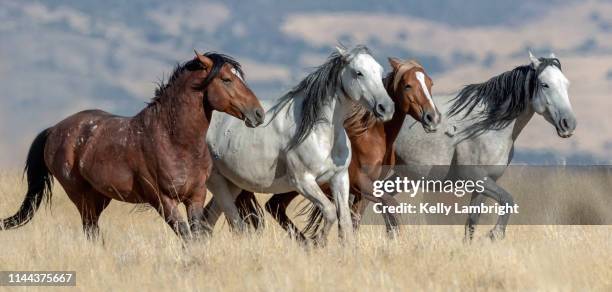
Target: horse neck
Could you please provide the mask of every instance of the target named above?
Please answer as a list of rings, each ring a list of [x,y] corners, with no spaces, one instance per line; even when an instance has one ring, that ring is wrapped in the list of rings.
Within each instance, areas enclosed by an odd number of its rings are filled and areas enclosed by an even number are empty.
[[[166,91],[167,96],[161,98],[157,103],[146,108],[139,116],[145,121],[144,126],[157,131],[162,131],[166,135],[160,135],[161,139],[168,139],[173,144],[177,145],[190,146],[194,145],[199,146],[204,143],[204,138],[207,131],[212,110],[204,104],[202,92],[191,90],[187,85],[182,88],[174,88],[170,87]]]
[[[335,129],[340,128],[344,129],[344,122],[346,115],[349,111],[350,103],[342,94],[338,94],[337,97],[333,98],[325,107],[321,109],[322,113],[322,118],[328,121],[331,121],[331,126]]]
[[[392,145],[397,138],[399,134],[406,117],[406,115],[399,106],[398,103],[395,103],[395,110],[392,119],[384,123],[384,127],[387,145]]]
[[[531,119],[535,113],[533,109],[529,106],[527,110],[520,115],[516,120],[513,127],[512,136],[512,140],[515,141],[518,137],[524,128]]]
[[[406,115],[400,107],[398,102],[394,102],[395,106],[395,110],[392,119],[384,123],[384,128],[386,139],[387,145],[393,145],[398,136],[406,117]],[[390,97],[395,95],[393,88],[393,77],[387,77],[383,79],[383,83]],[[395,76],[395,72],[393,72],[391,76]]]

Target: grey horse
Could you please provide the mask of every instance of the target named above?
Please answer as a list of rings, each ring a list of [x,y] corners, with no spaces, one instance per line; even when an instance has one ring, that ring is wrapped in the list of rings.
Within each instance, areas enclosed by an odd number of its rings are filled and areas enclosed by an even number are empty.
[[[497,180],[502,176],[513,157],[514,143],[523,129],[537,112],[556,128],[558,136],[565,138],[572,136],[577,124],[568,95],[569,82],[562,72],[559,60],[552,54],[547,58],[536,58],[529,52],[530,63],[505,72],[482,83],[467,85],[457,95],[434,98],[444,117],[437,133],[426,133],[419,127],[414,126],[416,121],[407,119],[396,142],[397,155],[399,159],[398,165],[403,164],[410,173],[401,173],[400,169],[396,169],[396,175],[414,177],[430,176],[433,171],[439,176],[484,179],[484,191],[472,193],[470,206],[480,205],[487,198],[491,198],[501,205],[514,205],[513,196],[497,184]],[[499,216],[495,226],[489,233],[490,239],[502,239],[505,235],[505,230],[510,214]],[[465,238],[468,242],[473,238],[474,230],[479,218],[479,213],[472,213],[468,217],[465,229]]]

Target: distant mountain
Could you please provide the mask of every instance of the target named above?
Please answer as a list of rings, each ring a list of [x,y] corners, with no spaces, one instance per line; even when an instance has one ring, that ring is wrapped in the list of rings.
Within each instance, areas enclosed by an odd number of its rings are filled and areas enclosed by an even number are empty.
[[[526,62],[526,51],[530,48],[539,54],[554,50],[567,67],[566,72],[572,81],[589,77],[589,83],[575,82],[573,93],[580,96],[574,101],[579,120],[578,135],[570,141],[562,141],[554,136],[548,125],[536,122],[526,134],[528,141],[518,141],[524,151],[550,150],[559,157],[568,157],[576,152],[587,153],[583,161],[612,161],[608,145],[612,145],[612,122],[602,126],[593,116],[605,115],[605,105],[609,105],[610,77],[612,70],[612,5],[606,2],[560,1],[485,1],[436,0],[432,1],[270,1],[266,0],[205,2],[199,1],[99,1],[53,0],[40,2],[5,0],[0,3],[0,133],[0,165],[16,165],[22,161],[28,146],[37,131],[76,111],[87,108],[99,108],[123,115],[135,114],[152,95],[155,84],[169,74],[173,66],[192,57],[192,49],[221,51],[237,58],[245,67],[249,84],[261,98],[275,98],[304,76],[305,72],[323,61],[338,41],[351,45],[363,42],[372,48],[378,60],[387,68],[385,56],[419,59],[436,81],[434,92],[455,91],[465,84],[479,81]],[[542,156],[527,156],[534,162],[547,160]]]

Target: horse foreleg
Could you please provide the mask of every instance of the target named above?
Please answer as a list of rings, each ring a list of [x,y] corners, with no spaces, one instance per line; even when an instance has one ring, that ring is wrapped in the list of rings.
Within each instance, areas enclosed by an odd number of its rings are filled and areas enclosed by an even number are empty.
[[[320,209],[324,218],[324,225],[321,231],[314,239],[319,245],[325,245],[327,241],[327,237],[331,229],[337,218],[334,204],[330,201],[323,191],[321,190],[314,177],[308,175],[300,180],[296,180],[296,187],[298,192],[302,194]],[[348,194],[347,196],[347,205],[348,203]],[[348,193],[348,186],[347,191]]]
[[[353,229],[356,231],[359,229],[361,222],[362,217],[369,202],[368,201],[364,199],[362,195],[358,193],[359,194],[355,194],[353,202],[351,206],[351,213],[353,225]]]
[[[361,201],[365,201],[363,203],[359,202],[363,206],[359,206],[360,208],[359,219],[364,214],[367,204],[366,200],[374,202],[381,202],[385,206],[395,206],[400,205],[394,197],[387,193],[383,193],[381,197],[376,197],[372,195],[374,191],[373,186],[374,182],[368,175],[361,173],[358,177],[359,182],[357,186],[358,188],[357,190],[361,196]],[[385,212],[382,215],[385,222],[387,233],[390,237],[396,237],[400,230],[399,221],[394,213]]]
[[[338,219],[339,237],[343,240],[350,240],[353,236],[353,228],[349,203],[349,194],[350,196],[349,187],[350,187],[349,178],[347,171],[344,171],[332,177],[330,184],[330,188],[333,195]]]
[[[207,233],[212,234],[214,228],[222,213],[221,207],[219,205],[214,199],[213,195],[213,199],[209,201],[209,202],[204,208],[204,221],[205,229]]]
[[[478,223],[480,217],[480,213],[476,212],[474,213],[470,213],[466,222],[465,229],[465,235],[464,242],[471,242],[475,231],[475,227]],[[471,197],[470,206],[475,206],[479,205],[483,203],[486,197],[482,193],[474,192]]]
[[[199,239],[206,232],[205,223],[204,208],[204,204],[206,197],[206,188],[202,187],[194,192],[190,198],[184,202],[186,207],[187,215],[191,231],[194,239]]]
[[[306,240],[304,235],[290,219],[286,213],[288,207],[291,201],[297,197],[300,194],[296,192],[289,192],[291,193],[275,194],[269,199],[265,205],[266,210],[281,226],[285,230],[293,237],[294,237],[300,241],[304,241]]]
[[[498,202],[499,206],[514,205],[514,200],[511,194],[506,191],[502,188],[492,179],[488,178],[484,186],[484,190],[482,194]],[[505,230],[510,217],[510,213],[506,213],[499,216],[496,224],[493,229],[489,232],[489,236],[492,240],[501,239],[505,238]]]
[[[206,220],[210,227],[215,225],[222,210],[231,227],[242,233],[246,228],[235,203],[235,200],[242,190],[229,181],[213,169],[207,182],[207,187],[213,195],[213,205],[209,204],[210,208],[207,205]]]
[[[157,200],[152,200],[148,203],[157,210],[160,215],[164,218],[167,224],[171,227],[174,232],[184,240],[188,240],[190,236],[189,226],[182,217],[179,211],[178,205],[179,203],[176,199],[166,195],[161,194]]]

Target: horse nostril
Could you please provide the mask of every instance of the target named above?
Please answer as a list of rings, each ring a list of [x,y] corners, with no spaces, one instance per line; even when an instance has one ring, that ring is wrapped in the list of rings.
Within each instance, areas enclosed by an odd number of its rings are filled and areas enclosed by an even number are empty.
[[[264,113],[262,109],[256,109],[255,114],[259,121],[263,120],[264,116]]]
[[[387,113],[386,112],[386,110],[384,106],[385,105],[379,104],[377,106],[377,111],[381,114]]]
[[[433,123],[433,121],[434,119],[432,114],[430,113],[425,113],[423,118],[426,123],[429,124]]]
[[[568,130],[570,128],[569,123],[567,118],[564,118],[561,120],[562,126],[565,130]]]

